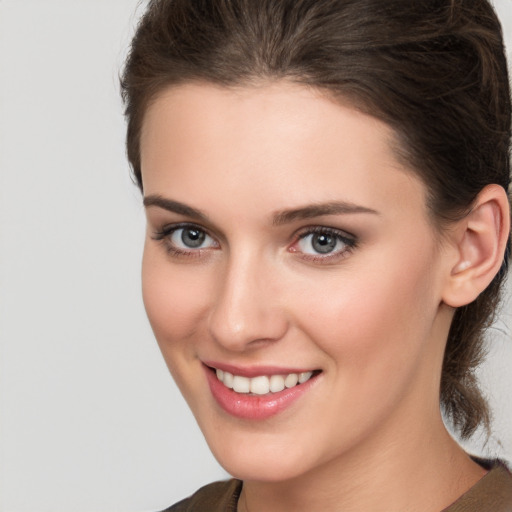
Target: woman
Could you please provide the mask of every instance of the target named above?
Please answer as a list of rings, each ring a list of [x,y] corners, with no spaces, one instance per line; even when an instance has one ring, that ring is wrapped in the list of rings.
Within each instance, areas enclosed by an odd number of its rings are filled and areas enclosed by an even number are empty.
[[[495,310],[510,248],[509,182],[510,98],[500,25],[487,1],[442,0],[429,2],[351,0],[152,0],[134,38],[122,81],[128,122],[127,154],[144,197],[148,224],[143,263],[143,293],[147,313],[165,359],[218,461],[237,479],[208,486],[168,510],[307,511],[369,511],[512,510],[512,476],[501,462],[471,459],[447,433],[440,410],[465,439],[490,418],[473,373],[482,356],[482,333]]]

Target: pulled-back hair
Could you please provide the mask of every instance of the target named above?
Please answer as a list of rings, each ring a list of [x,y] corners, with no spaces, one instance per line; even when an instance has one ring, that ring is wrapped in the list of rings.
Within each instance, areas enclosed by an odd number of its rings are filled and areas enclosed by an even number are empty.
[[[485,0],[216,0],[151,0],[138,26],[122,78],[122,91],[126,107],[127,127],[127,153],[136,180],[142,191],[140,147],[141,127],[149,104],[164,90],[174,85],[191,82],[208,82],[224,86],[247,86],[264,81],[286,80],[320,89],[387,123],[396,133],[400,158],[423,180],[428,192],[427,206],[434,225],[441,231],[445,225],[466,215],[479,192],[488,184],[499,184],[507,191],[510,183],[509,153],[511,105],[507,68],[500,25],[492,6]],[[456,310],[449,334],[444,358],[441,383],[441,403],[446,414],[463,438],[470,436],[480,424],[489,427],[489,409],[479,389],[474,371],[484,356],[483,331],[493,320],[510,253],[510,239],[501,271],[486,290],[472,303]]]

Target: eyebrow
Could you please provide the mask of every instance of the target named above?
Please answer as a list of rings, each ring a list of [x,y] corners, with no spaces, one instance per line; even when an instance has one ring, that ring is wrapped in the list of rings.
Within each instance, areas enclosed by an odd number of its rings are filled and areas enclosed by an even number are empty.
[[[208,221],[208,216],[200,210],[194,208],[174,200],[167,199],[159,195],[150,195],[143,198],[143,205],[146,207],[156,206],[171,212],[183,215],[197,220]]]
[[[273,216],[272,225],[278,226],[299,220],[303,220],[328,215],[353,214],[379,214],[376,210],[344,201],[332,201],[330,202],[309,205],[302,207],[284,210],[275,213]],[[143,198],[143,203],[145,207],[156,206],[171,212],[183,215],[201,221],[209,221],[208,216],[200,210],[177,201],[165,198],[159,195],[150,195]]]
[[[330,202],[310,205],[303,207],[286,210],[275,213],[273,217],[273,225],[278,226],[298,220],[303,220],[326,215],[355,214],[370,214],[379,215],[378,211],[366,207],[357,205],[349,202],[339,201]]]

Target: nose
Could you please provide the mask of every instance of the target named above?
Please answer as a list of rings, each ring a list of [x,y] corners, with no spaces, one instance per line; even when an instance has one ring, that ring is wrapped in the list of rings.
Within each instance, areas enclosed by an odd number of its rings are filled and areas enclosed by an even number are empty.
[[[209,317],[209,326],[210,334],[216,342],[230,351],[241,352],[261,345],[261,342],[270,342],[277,341],[283,337],[288,328],[288,323],[283,306],[280,302],[280,288],[279,279],[275,277],[276,271],[271,262],[264,262],[263,258],[248,254],[232,255],[226,263],[223,272],[218,274],[217,289]]]

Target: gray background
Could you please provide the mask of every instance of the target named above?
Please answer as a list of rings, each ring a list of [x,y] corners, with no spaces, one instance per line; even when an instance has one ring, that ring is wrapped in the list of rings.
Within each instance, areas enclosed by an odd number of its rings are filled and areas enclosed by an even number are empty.
[[[0,0],[0,510],[7,512],[54,512],[145,511],[161,509],[196,489],[199,485],[225,476],[210,454],[187,408],[168,375],[144,314],[140,293],[140,266],[144,221],[139,194],[131,182],[124,154],[124,124],[118,90],[118,73],[141,6],[134,0]],[[512,460],[512,371],[512,308],[510,304],[493,331],[492,354],[482,372],[483,385],[493,390],[492,402],[495,413],[495,434],[485,448],[477,437],[469,447],[475,452],[497,454]],[[512,0],[496,1],[508,37],[512,34]]]

